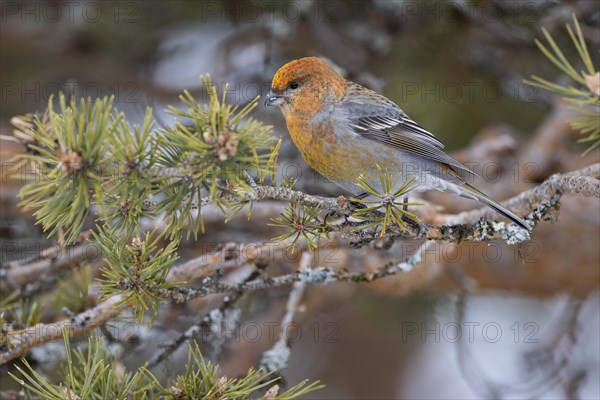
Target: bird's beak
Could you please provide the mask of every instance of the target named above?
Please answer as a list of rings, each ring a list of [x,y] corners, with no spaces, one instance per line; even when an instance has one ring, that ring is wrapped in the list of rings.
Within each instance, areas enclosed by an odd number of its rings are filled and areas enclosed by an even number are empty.
[[[277,106],[282,104],[284,100],[283,101],[283,96],[276,94],[275,94],[273,90],[271,90],[266,97],[264,103],[265,107],[273,106]]]

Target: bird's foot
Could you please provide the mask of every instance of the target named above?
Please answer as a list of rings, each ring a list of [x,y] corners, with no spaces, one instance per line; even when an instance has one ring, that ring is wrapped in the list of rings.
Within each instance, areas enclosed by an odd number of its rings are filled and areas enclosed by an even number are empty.
[[[417,235],[422,235],[420,234],[424,231],[424,227],[419,221],[412,218],[405,214],[402,214],[401,218],[403,222],[417,231]],[[409,199],[407,195],[403,200],[404,205],[403,203],[402,209],[404,212],[408,212],[408,201]]]
[[[327,225],[328,221],[328,219],[332,218],[335,220],[343,216],[346,222],[347,222],[347,216],[336,211],[328,211],[323,220],[323,224],[326,225]]]
[[[367,208],[367,206],[359,201],[355,201],[358,200],[362,200],[369,196],[369,194],[365,192],[362,193],[356,196],[352,196],[354,197],[352,198],[356,200],[349,200],[350,204],[354,207],[358,209],[362,209]]]
[[[411,218],[406,215],[402,215],[401,220],[416,231],[417,235],[417,236],[421,236],[425,230],[425,226],[418,221]]]

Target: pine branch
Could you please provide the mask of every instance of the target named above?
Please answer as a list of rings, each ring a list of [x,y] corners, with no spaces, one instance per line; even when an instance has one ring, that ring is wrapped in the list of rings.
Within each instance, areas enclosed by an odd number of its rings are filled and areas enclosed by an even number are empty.
[[[167,293],[175,301],[185,301],[191,298],[218,293],[227,293],[240,291],[247,292],[304,282],[308,284],[344,281],[357,282],[368,282],[411,269],[422,261],[419,256],[411,256],[405,260],[386,265],[373,272],[351,272],[324,267],[305,269],[292,274],[233,285],[215,282],[200,289],[175,288]],[[559,207],[558,201],[563,195],[572,194],[600,198],[600,164],[595,164],[579,170],[564,174],[556,174],[538,186],[517,196],[504,203],[510,207],[533,207],[529,217],[530,221],[537,222],[551,215],[553,210]],[[40,324],[16,333],[10,337],[14,346],[0,354],[0,365],[20,356],[31,348],[60,338],[60,326],[69,324],[71,336],[80,336],[107,322],[121,313],[127,306],[114,307],[125,299],[122,295],[115,295],[91,309],[79,314],[74,318],[57,322],[53,324]],[[253,244],[240,247],[239,253],[231,255],[225,260],[221,251],[202,256],[173,268],[167,276],[166,281],[191,281],[210,274],[220,268],[235,268],[256,261],[263,254],[273,254],[273,247],[284,248],[286,243],[266,243],[261,245]],[[504,224],[477,223],[444,227],[430,227],[425,229],[425,234],[410,233],[403,237],[457,242],[465,240],[489,240],[501,238],[509,242],[523,240],[520,234],[506,229]],[[336,199],[321,198],[289,190],[277,190],[265,193],[280,200],[289,199],[291,194],[299,201],[305,201],[309,204],[322,199],[333,207],[340,207]],[[463,221],[467,222],[487,215],[488,210],[476,210],[456,215],[453,222]],[[339,240],[341,235],[332,238]]]

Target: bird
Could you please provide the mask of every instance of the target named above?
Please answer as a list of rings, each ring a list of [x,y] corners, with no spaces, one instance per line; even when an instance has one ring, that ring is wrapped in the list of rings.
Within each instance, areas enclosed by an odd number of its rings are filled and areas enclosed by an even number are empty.
[[[319,57],[304,57],[287,63],[277,70],[272,80],[270,90],[264,101],[266,107],[278,106],[282,112],[292,140],[306,162],[314,170],[344,189],[362,198],[367,195],[356,185],[360,176],[381,191],[380,169],[385,169],[401,182],[414,179],[418,185],[417,191],[432,189],[457,195],[480,202],[525,229],[531,230],[530,226],[520,217],[468,183],[466,179],[475,175],[470,169],[446,153],[443,144],[430,132],[411,119],[399,106],[385,96],[342,77],[335,69]]]

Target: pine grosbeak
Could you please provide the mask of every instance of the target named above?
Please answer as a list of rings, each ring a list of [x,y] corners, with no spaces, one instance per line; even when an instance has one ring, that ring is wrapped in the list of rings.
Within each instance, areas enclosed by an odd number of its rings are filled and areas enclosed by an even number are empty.
[[[444,146],[429,132],[410,119],[395,103],[383,96],[362,86],[346,80],[324,61],[315,57],[306,57],[290,62],[279,69],[274,76],[270,92],[265,102],[265,106],[280,106],[292,139],[308,165],[319,173],[354,194],[362,193],[355,185],[361,173],[378,190],[382,190],[377,166],[398,176],[400,184],[413,176],[419,184],[418,189],[434,189],[455,194],[481,202],[526,229],[531,229],[522,219],[466,182],[464,177],[474,174],[468,168],[444,152]]]

